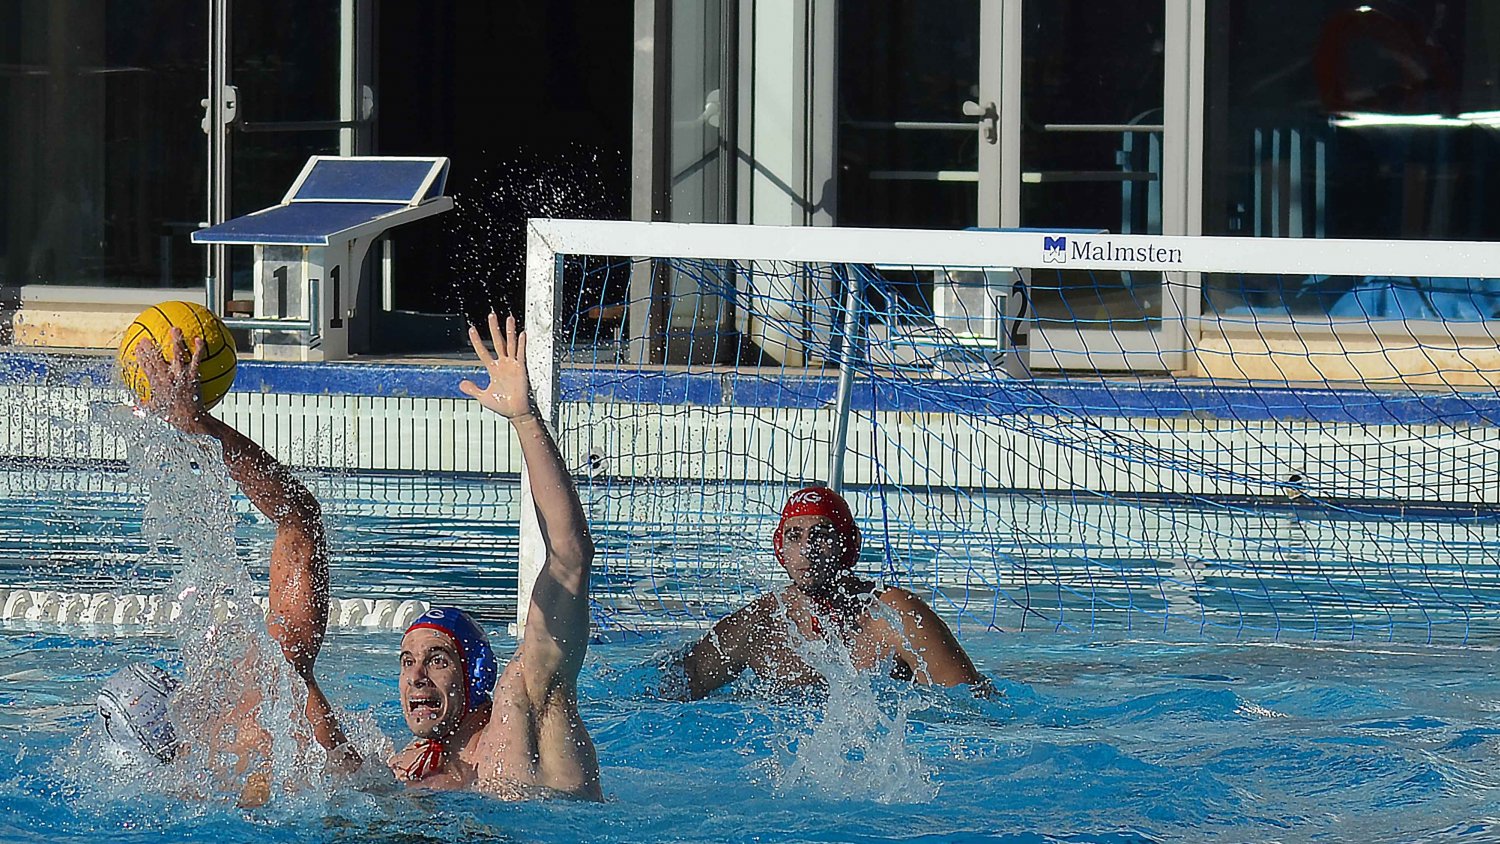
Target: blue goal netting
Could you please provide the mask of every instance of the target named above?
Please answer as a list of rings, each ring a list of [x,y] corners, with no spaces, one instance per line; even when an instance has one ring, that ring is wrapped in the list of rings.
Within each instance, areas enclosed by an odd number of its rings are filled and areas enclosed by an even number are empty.
[[[1112,268],[1151,254],[1048,257],[1044,249],[1028,266],[917,262],[563,255],[557,275],[558,421],[600,548],[594,588],[597,622],[604,630],[705,625],[782,581],[769,538],[786,495],[808,482],[841,483],[865,535],[861,572],[915,590],[958,629],[1063,630],[1168,636],[1475,642],[1500,632],[1500,357],[1495,340],[1500,280],[1328,273],[1325,260],[1306,272],[1226,272],[1215,259],[1162,271]],[[1183,238],[1122,238],[1133,249],[1177,249]]]

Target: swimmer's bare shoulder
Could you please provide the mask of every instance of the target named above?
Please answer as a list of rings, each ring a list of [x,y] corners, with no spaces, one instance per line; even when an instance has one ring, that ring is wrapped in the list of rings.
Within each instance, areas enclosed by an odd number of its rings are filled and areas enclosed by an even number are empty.
[[[782,590],[761,595],[730,617],[741,616],[742,622],[751,622],[762,623],[783,614],[796,593],[791,587],[787,587]]]
[[[678,657],[671,658],[665,670],[674,679],[662,686],[662,695],[672,699],[693,700],[702,698],[732,681],[753,664],[759,661],[771,643],[768,638],[776,630],[781,630],[784,639],[784,625],[771,623],[777,615],[785,613],[783,595],[774,592],[762,595],[717,622],[709,632]]]
[[[901,587],[891,586],[884,586],[873,591],[874,596],[882,603],[901,614],[917,616],[933,612],[924,601],[913,593]]]
[[[899,587],[887,587],[877,593],[878,600],[896,613],[900,620],[899,642],[894,643],[903,661],[911,665],[919,682],[945,686],[969,684],[979,689],[989,687],[989,680],[980,674],[948,626],[926,602],[912,592]]]
[[[793,590],[788,589],[761,595],[739,610],[721,620],[714,629],[722,649],[733,655],[736,661],[748,662],[753,667],[768,650],[784,647],[787,639],[789,616],[800,597],[794,595]]]
[[[785,612],[787,597],[781,593],[773,592],[761,595],[739,609],[719,620],[701,644],[714,648],[730,659],[746,656],[746,649],[759,646],[768,622]]]

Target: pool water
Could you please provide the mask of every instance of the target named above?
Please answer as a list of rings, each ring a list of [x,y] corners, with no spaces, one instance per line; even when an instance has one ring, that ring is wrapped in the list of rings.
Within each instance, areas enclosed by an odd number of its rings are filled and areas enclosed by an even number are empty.
[[[746,679],[707,700],[685,704],[658,699],[657,659],[691,640],[691,630],[618,637],[592,645],[581,679],[580,708],[598,746],[607,801],[601,805],[561,801],[508,804],[470,794],[427,794],[338,784],[330,794],[302,794],[257,811],[169,796],[100,768],[86,739],[96,688],[111,671],[133,660],[180,664],[173,637],[139,630],[0,623],[0,788],[0,841],[798,841],[1500,840],[1500,690],[1493,646],[1157,641],[1107,631],[999,633],[965,630],[964,646],[1004,695],[982,702],[959,690],[925,690],[867,675],[837,676],[825,692],[788,697]],[[503,625],[514,604],[515,480],[339,477],[313,479],[332,524],[334,594],[416,597],[475,606],[502,652],[514,647]],[[155,538],[141,489],[125,473],[0,471],[0,570],[7,582],[54,588],[160,591],[183,562]],[[323,686],[335,703],[404,743],[396,685],[396,632],[332,634],[318,663]],[[235,556],[263,582],[268,527],[238,500]]]
[[[335,596],[406,599],[463,604],[481,618],[497,624],[515,615],[519,484],[518,478],[433,478],[409,475],[348,475],[307,475],[304,479],[321,502],[330,536],[332,589]],[[162,593],[181,564],[179,549],[152,533],[146,519],[147,486],[137,474],[114,467],[85,471],[0,466],[0,585],[69,592]],[[238,494],[233,500],[237,558],[263,585],[273,532],[269,522]]]
[[[607,800],[603,805],[558,801],[514,805],[463,794],[356,793],[258,811],[154,797],[100,799],[79,781],[109,774],[78,768],[76,742],[90,720],[93,691],[110,670],[130,660],[170,657],[161,638],[117,639],[82,630],[9,631],[0,636],[4,705],[0,710],[0,758],[11,762],[0,776],[0,839],[7,841],[353,841],[357,840],[582,841],[830,841],[1473,840],[1500,838],[1500,708],[1490,652],[1251,645],[1181,645],[1135,641],[1089,642],[1052,635],[977,635],[965,642],[977,663],[1005,692],[994,702],[872,679],[866,696],[785,697],[768,693],[749,679],[705,701],[683,704],[656,699],[654,658],[683,636],[595,645],[582,675],[581,709],[598,745]],[[395,682],[396,633],[334,635],[318,665],[330,697],[349,710],[369,712],[393,741],[403,736]],[[861,729],[905,711],[900,735]]]

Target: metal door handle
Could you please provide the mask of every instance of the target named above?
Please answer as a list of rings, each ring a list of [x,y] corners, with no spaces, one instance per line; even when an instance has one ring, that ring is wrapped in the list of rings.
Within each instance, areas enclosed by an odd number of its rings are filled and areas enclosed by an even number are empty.
[[[222,111],[221,120],[224,125],[234,125],[238,119],[237,103],[238,95],[238,90],[236,86],[226,85],[221,88]],[[210,134],[212,126],[211,103],[208,98],[200,99],[200,106],[205,110],[200,125],[205,134]]]
[[[980,118],[980,123],[983,127],[986,141],[990,144],[996,144],[998,140],[998,111],[995,103],[991,102],[987,103],[982,106],[976,101],[964,101],[962,108],[963,115]]]
[[[1148,171],[1113,170],[1107,171],[1067,170],[1069,171],[1022,171],[1022,182],[1031,184],[1061,182],[1143,182],[1156,181],[1160,178],[1157,173]]]

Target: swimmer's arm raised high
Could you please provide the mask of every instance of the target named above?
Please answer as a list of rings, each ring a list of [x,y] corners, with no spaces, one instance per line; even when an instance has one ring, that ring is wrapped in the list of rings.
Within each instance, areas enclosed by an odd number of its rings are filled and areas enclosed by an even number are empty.
[[[203,344],[198,339],[190,356],[179,329],[172,329],[173,360],[168,363],[150,340],[140,343],[138,357],[152,387],[151,410],[185,433],[211,436],[219,442],[226,469],[254,506],[277,526],[271,554],[268,630],[280,646],[286,660],[308,685],[306,714],[320,744],[330,751],[338,750],[340,764],[355,767],[358,763],[313,673],[325,634],[329,600],[328,556],[321,510],[316,499],[285,466],[247,436],[207,413],[199,397],[197,371]]]
[[[923,600],[905,589],[889,588],[881,592],[879,600],[896,611],[900,616],[902,629],[897,631],[891,644],[898,657],[912,669],[916,682],[940,686],[973,685],[977,692],[987,692],[991,684],[976,668],[947,625]]]
[[[471,345],[489,375],[489,384],[482,388],[465,379],[459,388],[489,409],[507,418],[516,430],[529,477],[531,493],[546,549],[546,558],[533,589],[522,645],[515,658],[521,661],[529,697],[541,708],[557,693],[572,694],[586,653],[589,633],[588,588],[594,548],[579,497],[553,437],[535,410],[525,363],[526,335],[517,331],[514,317],[507,317],[503,332],[497,315],[490,314],[488,329],[495,351],[493,357],[485,347],[477,328],[470,328]]]

